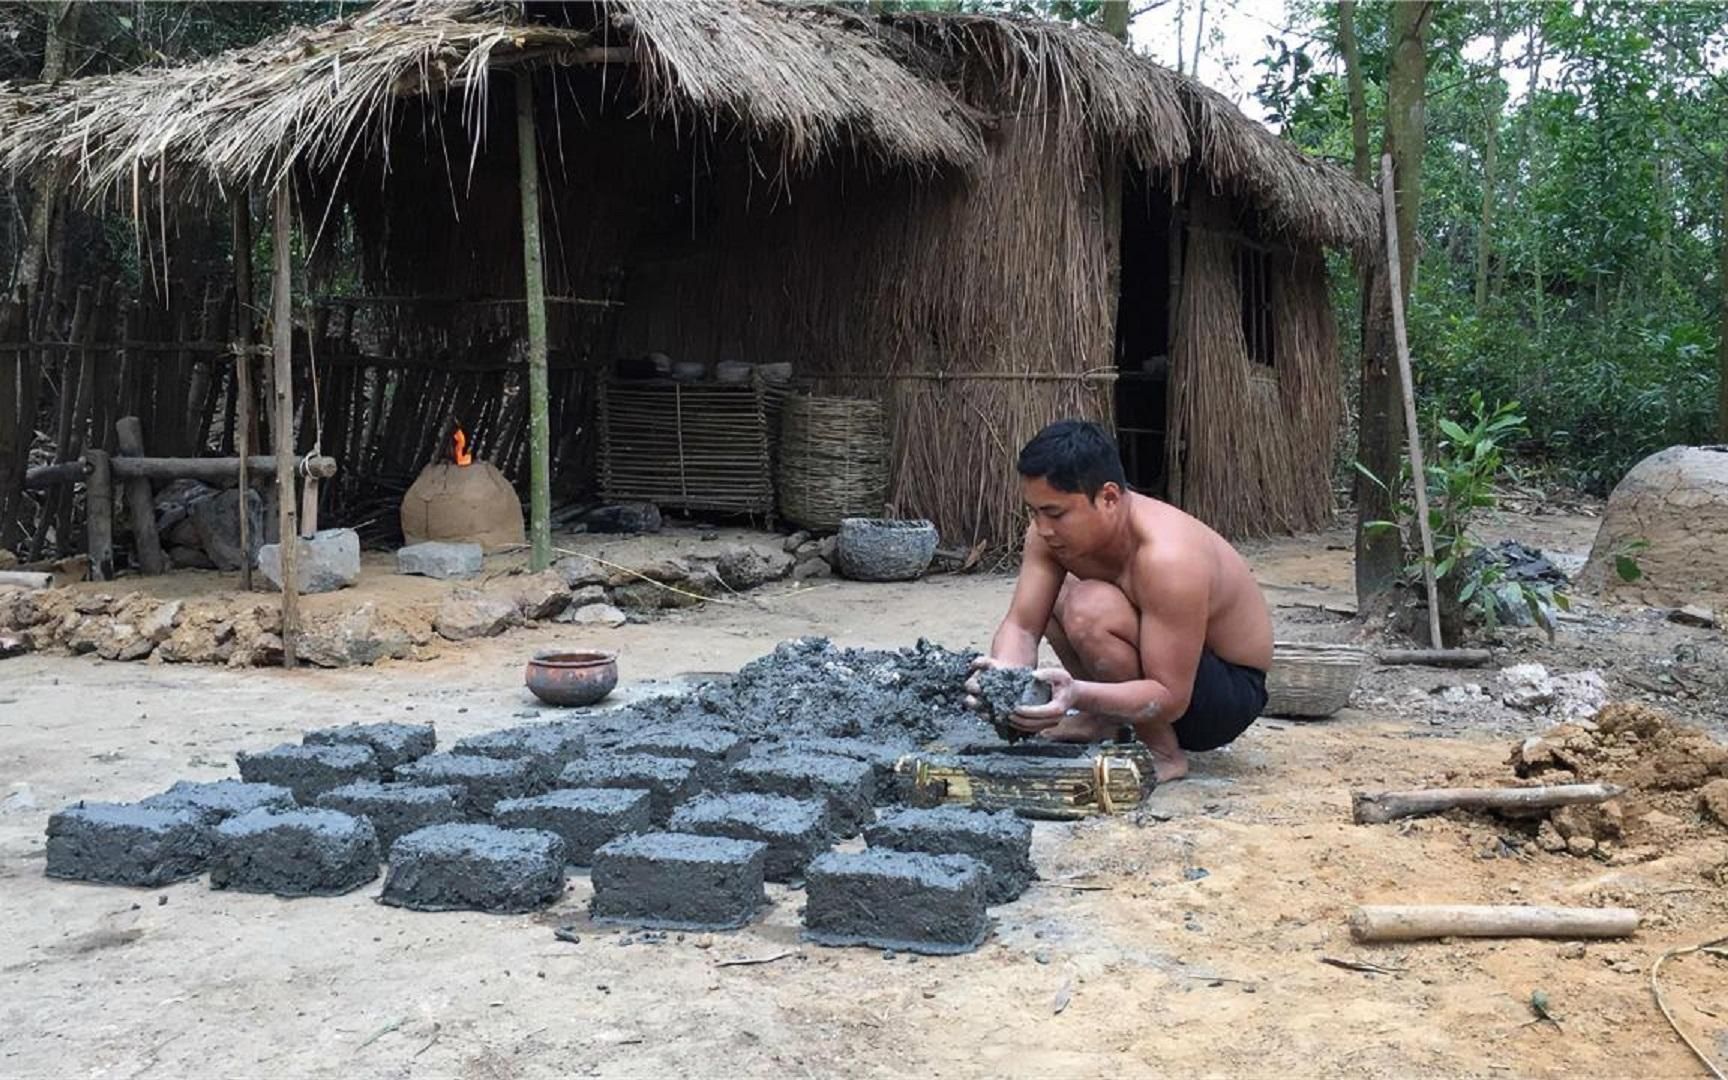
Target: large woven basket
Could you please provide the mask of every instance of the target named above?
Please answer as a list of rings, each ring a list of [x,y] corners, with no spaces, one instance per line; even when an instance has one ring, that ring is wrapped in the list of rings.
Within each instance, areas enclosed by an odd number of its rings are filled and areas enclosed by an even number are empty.
[[[848,517],[880,518],[888,495],[888,441],[881,403],[875,400],[797,395],[787,398],[783,409],[776,485],[781,516],[808,529],[834,530]]]
[[[1268,701],[1264,712],[1268,715],[1301,718],[1321,718],[1330,716],[1347,705],[1368,658],[1368,653],[1361,648],[1341,644],[1294,642],[1275,642],[1272,667],[1267,676]]]

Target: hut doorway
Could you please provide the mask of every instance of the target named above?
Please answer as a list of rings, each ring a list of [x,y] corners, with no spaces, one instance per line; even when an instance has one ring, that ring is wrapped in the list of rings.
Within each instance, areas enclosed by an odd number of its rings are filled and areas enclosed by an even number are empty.
[[[1161,498],[1166,492],[1166,438],[1172,316],[1172,201],[1168,180],[1148,176],[1144,170],[1132,169],[1125,174],[1122,187],[1120,253],[1120,295],[1118,300],[1115,350],[1117,439],[1129,484],[1136,490]]]

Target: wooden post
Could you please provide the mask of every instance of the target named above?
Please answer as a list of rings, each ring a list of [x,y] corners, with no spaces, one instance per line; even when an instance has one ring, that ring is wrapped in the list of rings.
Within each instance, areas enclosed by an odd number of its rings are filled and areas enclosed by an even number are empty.
[[[1637,930],[1641,918],[1637,910],[1622,908],[1579,908],[1526,906],[1422,905],[1363,905],[1350,917],[1351,936],[1363,943],[1418,940],[1448,937],[1517,937],[1610,938],[1630,936]]]
[[[538,571],[547,568],[551,561],[549,472],[548,361],[547,321],[543,276],[536,134],[532,73],[524,68],[514,73],[526,308],[529,333],[530,474],[530,507],[531,569]]]
[[[1414,398],[1412,369],[1407,340],[1402,296],[1392,154],[1382,156],[1382,193],[1390,291],[1390,303],[1419,528],[1423,552],[1424,581],[1427,597],[1431,644],[1434,649],[1443,648],[1432,536],[1429,519],[1425,468]]]
[[[294,470],[292,368],[291,176],[284,175],[278,182],[274,198],[273,231],[274,274],[272,284],[274,420],[272,430],[276,467],[282,603],[281,631],[284,667],[295,667],[298,624],[297,560],[298,548]]]
[[[134,530],[134,539],[141,571],[146,575],[159,575],[166,571],[166,563],[156,530],[151,480],[141,477],[125,479],[125,495]],[[146,457],[141,422],[137,417],[123,417],[116,422],[117,444],[120,452],[128,457],[141,458]]]
[[[246,493],[249,489],[248,457],[253,451],[253,410],[256,399],[252,379],[254,358],[252,275],[252,239],[249,191],[243,190],[234,197],[232,211],[232,251],[235,291],[236,346],[235,357],[236,410],[234,451],[240,462],[238,484],[239,541],[242,552],[241,588],[249,591],[252,586],[251,542]]]
[[[99,581],[112,580],[114,574],[112,533],[113,519],[113,489],[109,455],[104,450],[86,449],[85,459],[89,466],[86,482],[87,551],[92,579]]]

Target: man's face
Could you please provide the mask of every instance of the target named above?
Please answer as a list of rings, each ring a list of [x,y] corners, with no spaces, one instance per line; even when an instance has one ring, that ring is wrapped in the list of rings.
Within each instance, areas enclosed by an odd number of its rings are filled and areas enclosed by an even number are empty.
[[[1058,555],[1077,556],[1092,551],[1108,538],[1112,512],[1121,500],[1121,490],[1113,483],[1104,485],[1093,500],[1083,493],[1060,491],[1041,477],[1029,478],[1022,477],[1023,499],[1029,510],[1034,528],[1041,539]]]

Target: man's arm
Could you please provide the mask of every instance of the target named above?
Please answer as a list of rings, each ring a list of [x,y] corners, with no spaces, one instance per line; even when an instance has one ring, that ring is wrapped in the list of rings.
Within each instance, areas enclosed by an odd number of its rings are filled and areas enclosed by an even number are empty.
[[[1034,530],[1029,529],[1023,549],[1022,563],[1009,610],[993,637],[989,655],[991,659],[1008,666],[1032,666],[1036,665],[1039,643],[1049,622],[1067,572],[1056,562]]]

